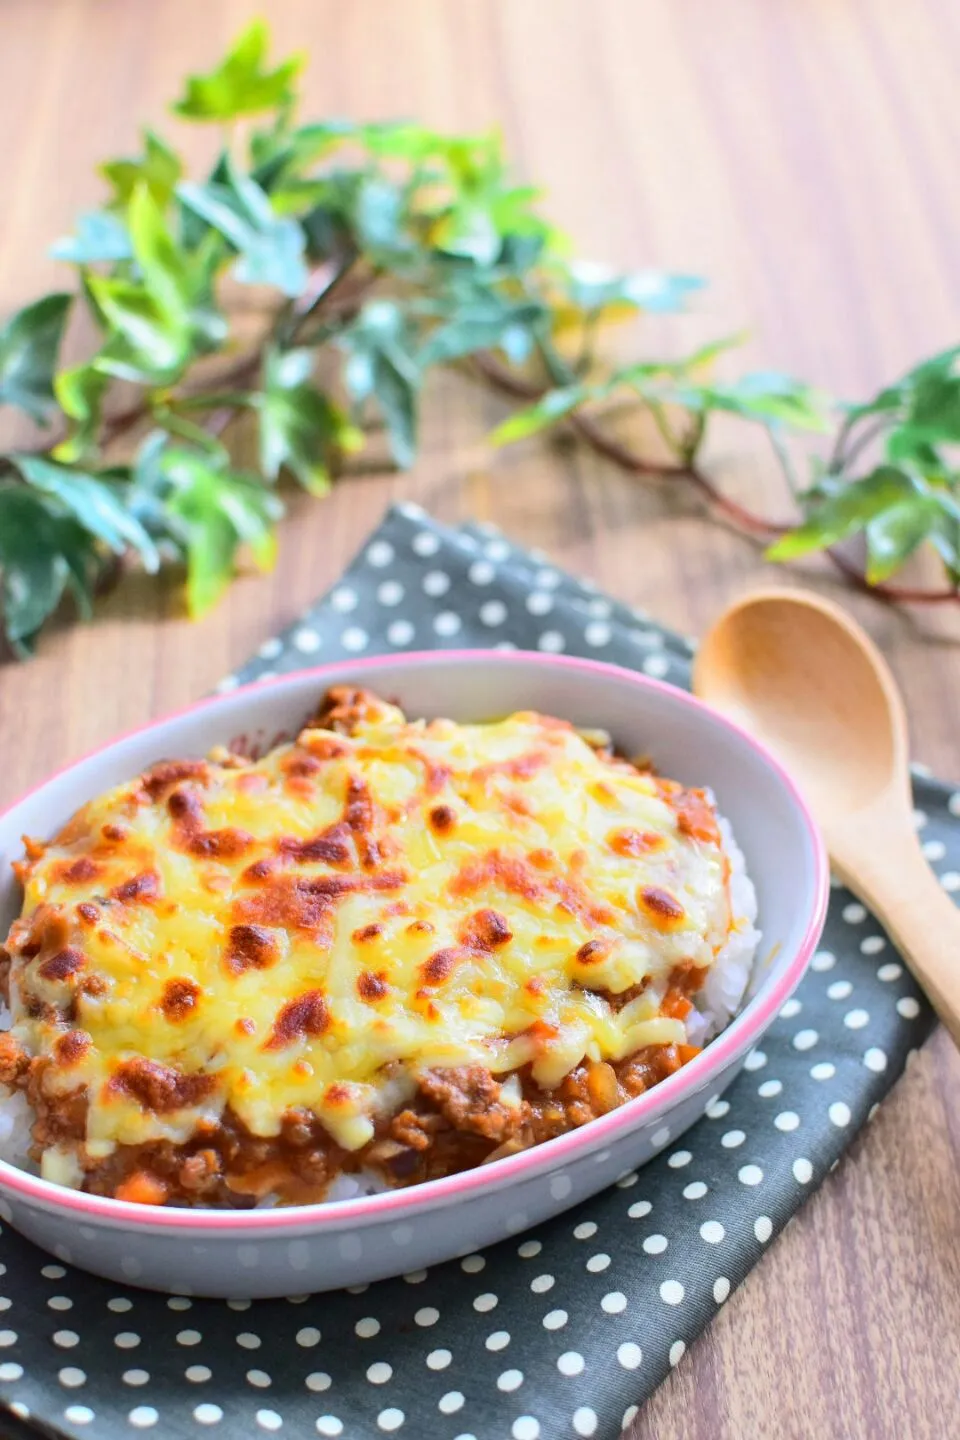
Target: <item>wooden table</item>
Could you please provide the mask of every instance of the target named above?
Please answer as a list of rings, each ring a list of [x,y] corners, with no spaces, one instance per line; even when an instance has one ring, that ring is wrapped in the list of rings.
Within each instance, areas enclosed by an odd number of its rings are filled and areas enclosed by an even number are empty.
[[[99,197],[94,162],[132,149],[139,122],[159,122],[186,69],[206,67],[256,9],[273,9],[277,51],[309,48],[308,115],[413,116],[456,130],[502,125],[520,174],[548,187],[550,209],[586,255],[624,265],[667,267],[709,275],[713,283],[695,317],[652,327],[654,340],[682,346],[747,325],[753,335],[744,362],[793,370],[844,396],[863,395],[923,355],[956,341],[960,317],[957,64],[960,59],[960,9],[943,0],[607,0],[350,0],[290,0],[266,8],[241,0],[5,0],[0,16],[0,314],[58,282],[44,247]],[[176,584],[132,578],[102,605],[95,625],[50,633],[32,664],[4,666],[0,683],[0,800],[113,734],[198,697],[330,583],[392,496],[413,496],[444,520],[485,517],[691,634],[738,590],[771,574],[748,544],[711,523],[684,494],[629,479],[581,450],[530,446],[493,457],[482,432],[504,413],[503,403],[457,379],[436,384],[426,412],[422,456],[414,474],[352,480],[325,502],[293,503],[273,577],[241,579],[218,611],[195,628],[183,621]],[[645,1439],[947,1436],[960,1424],[960,1061],[938,1033],[841,1165],[643,1411],[632,1434]],[[848,595],[906,685],[918,758],[960,778],[960,658],[954,614],[900,614]],[[712,464],[732,492],[773,510],[786,501],[766,454],[737,429],[718,435]],[[813,581],[838,594],[837,584],[815,569]]]

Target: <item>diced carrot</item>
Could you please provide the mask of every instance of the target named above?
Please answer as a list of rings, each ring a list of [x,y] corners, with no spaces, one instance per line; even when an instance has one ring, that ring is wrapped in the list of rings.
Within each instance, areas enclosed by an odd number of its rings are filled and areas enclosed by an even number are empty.
[[[129,1202],[150,1205],[162,1205],[168,1197],[168,1190],[166,1185],[160,1178],[148,1171],[136,1171],[125,1179],[115,1190],[115,1198]]]
[[[686,1064],[702,1051],[700,1047],[689,1045],[678,1045],[677,1050],[681,1065]]]
[[[661,1015],[669,1018],[684,1019],[689,1014],[693,1007],[691,1002],[678,988],[671,988],[664,997],[660,1011]]]

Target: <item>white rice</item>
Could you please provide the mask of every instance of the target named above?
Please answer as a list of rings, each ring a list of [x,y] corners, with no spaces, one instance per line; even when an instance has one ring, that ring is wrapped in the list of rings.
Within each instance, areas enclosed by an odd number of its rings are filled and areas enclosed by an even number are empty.
[[[729,821],[718,815],[719,825],[731,866],[730,888],[733,922],[729,937],[711,967],[702,991],[695,997],[695,1007],[686,1021],[689,1044],[703,1046],[724,1028],[741,1007],[752,975],[761,934],[756,928],[757,900],[754,886],[747,873],[744,856],[736,842]],[[38,1166],[29,1158],[33,1112],[23,1091],[0,1093],[0,1159],[32,1173],[38,1173]],[[342,1174],[333,1181],[325,1198],[325,1204],[383,1192],[391,1188],[377,1172],[367,1170],[352,1174]],[[12,1022],[8,1008],[0,1003],[0,1031],[9,1029]],[[277,1202],[270,1196],[259,1202],[258,1208],[270,1208]],[[407,1097],[398,1093],[397,1099],[401,1104]]]
[[[28,1152],[31,1144],[31,1129],[34,1119],[33,1112],[23,1091],[4,1092],[0,1086],[0,1158],[22,1169],[37,1173],[37,1166],[30,1160]],[[8,1007],[0,1002],[0,1031],[10,1030],[12,1018]]]
[[[746,870],[745,858],[735,839],[729,822],[718,814],[719,826],[731,867],[730,890],[733,923],[728,939],[709,970],[703,989],[695,998],[695,1008],[687,1019],[688,1040],[691,1045],[703,1046],[726,1026],[741,1006],[751,978],[761,934],[755,927],[758,909],[755,888]]]

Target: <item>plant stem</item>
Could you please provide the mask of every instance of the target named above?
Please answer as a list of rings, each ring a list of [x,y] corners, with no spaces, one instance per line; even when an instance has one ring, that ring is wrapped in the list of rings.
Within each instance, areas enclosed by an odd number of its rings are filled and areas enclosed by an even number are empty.
[[[285,348],[292,348],[307,321],[321,305],[325,305],[342,286],[355,266],[358,257],[354,250],[342,257],[331,278],[324,281],[325,274],[330,270],[333,261],[318,267],[311,273],[306,291],[292,308],[292,324],[289,328],[289,333],[280,335]]]
[[[799,502],[801,488],[789,453],[780,436],[774,426],[768,424],[765,428],[772,448],[778,460],[794,501]]]
[[[695,486],[714,513],[748,538],[767,544],[794,527],[759,515],[726,496],[705,473],[693,464],[661,464],[645,460],[628,447],[607,434],[594,418],[579,412],[566,417],[565,423],[589,444],[591,448],[629,473],[646,478],[685,479]],[[934,590],[870,583],[863,571],[836,550],[829,548],[823,552],[836,569],[861,590],[888,603],[934,604],[960,602],[960,588]],[[533,403],[543,397],[544,389],[510,370],[489,352],[473,356],[474,366],[488,383],[503,393]]]
[[[851,464],[854,459],[891,423],[891,414],[887,412],[874,419],[872,423],[866,426],[855,439],[850,439],[860,419],[847,416],[839,428],[827,466],[829,474],[839,472]]]
[[[889,425],[889,416],[880,416],[872,424],[864,427],[859,434],[851,442],[842,460],[843,468],[849,467],[865,448],[877,438]]]

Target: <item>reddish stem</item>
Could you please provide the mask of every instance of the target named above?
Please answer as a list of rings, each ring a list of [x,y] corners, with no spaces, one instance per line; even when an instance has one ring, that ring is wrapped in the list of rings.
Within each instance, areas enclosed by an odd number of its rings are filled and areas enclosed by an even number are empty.
[[[686,479],[696,487],[712,509],[735,529],[751,538],[771,542],[795,527],[771,520],[728,498],[709,477],[693,465],[650,462],[637,455],[627,446],[608,435],[593,417],[572,413],[565,422],[595,450],[627,472],[647,478]],[[870,583],[862,570],[833,548],[827,548],[824,553],[834,567],[861,590],[887,603],[934,604],[960,601],[960,590],[949,588],[935,590]],[[541,387],[516,375],[488,353],[473,356],[478,371],[497,389],[516,398],[535,403],[546,393]]]

